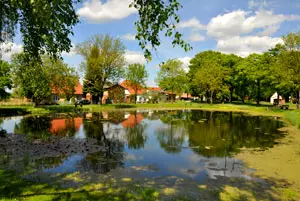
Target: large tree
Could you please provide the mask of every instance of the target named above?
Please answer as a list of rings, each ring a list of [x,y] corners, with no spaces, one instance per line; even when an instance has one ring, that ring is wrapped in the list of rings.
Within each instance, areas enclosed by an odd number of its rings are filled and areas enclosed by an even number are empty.
[[[100,98],[101,101],[103,96],[104,90],[104,86],[109,83],[113,83],[118,81],[122,75],[124,69],[125,61],[124,55],[125,53],[125,48],[122,42],[118,38],[116,39],[107,34],[105,35],[96,35],[91,38],[85,42],[78,44],[76,48],[78,53],[82,55],[85,59],[83,66],[85,71],[84,88],[85,93],[91,93],[92,97],[93,95],[97,104]]]
[[[183,68],[183,63],[179,60],[175,59],[171,59],[164,63],[160,66],[160,71],[158,72],[156,80],[155,80],[162,89],[165,90],[171,91],[173,93],[181,93],[185,91],[186,90],[186,86],[187,80],[186,74]]]
[[[79,22],[75,9],[76,4],[82,0],[40,0],[36,1],[32,0],[0,0],[0,43],[12,41],[19,26],[24,45],[24,51],[37,58],[45,52],[54,56],[58,56],[63,51],[70,51],[71,43],[69,36],[73,34],[72,28]],[[146,58],[151,59],[151,53],[148,46],[155,48],[160,45],[160,33],[163,32],[165,36],[172,38],[172,46],[179,45],[187,51],[192,47],[182,39],[182,34],[176,30],[176,24],[180,22],[180,18],[177,11],[182,7],[178,0],[132,0],[131,6],[138,10],[139,20],[135,22],[137,32],[136,37],[139,41],[139,45],[144,51]]]
[[[73,26],[78,23],[78,17],[76,14],[74,6],[80,0],[37,0],[0,0],[0,43],[12,41],[17,31],[16,28],[19,28],[21,33],[25,52],[29,54],[33,57],[37,58],[44,53],[47,53],[53,56],[59,56],[62,51],[69,51],[71,46],[71,41],[68,37],[73,34],[72,30]]]
[[[207,92],[204,94],[208,94],[210,101],[211,105],[214,101],[214,97],[220,94],[218,94],[219,91],[223,92],[227,90],[228,90],[228,85],[224,84],[224,80],[226,77],[228,72],[227,72],[225,68],[221,66],[218,62],[212,61],[208,62],[203,63],[201,67],[197,72],[193,80],[193,84],[199,86],[202,91]]]
[[[67,66],[60,60],[53,60],[46,56],[42,56],[41,61],[33,59],[28,54],[24,53],[19,54],[13,55],[12,59],[13,75],[14,87],[18,88],[22,96],[32,99],[37,107],[41,102],[50,98],[51,93],[53,89],[57,89],[58,91],[63,92],[67,89],[74,89],[76,82],[78,78],[74,73],[73,75],[74,70]],[[71,82],[66,82],[66,80],[74,80]]]
[[[238,70],[241,75],[246,76],[248,87],[250,97],[251,96],[255,99],[257,104],[259,104],[261,100],[265,97],[265,98],[269,97],[273,93],[271,90],[270,84],[271,82],[270,78],[270,73],[274,73],[270,71],[272,63],[270,55],[266,54],[251,54],[246,58],[238,64]]]
[[[12,83],[10,71],[11,66],[10,65],[8,62],[1,60],[0,61],[0,100],[1,100],[5,99],[9,97],[9,93],[6,92],[6,89],[11,89],[12,85]]]
[[[134,89],[135,95],[135,103],[136,105],[137,97],[137,93],[139,89],[144,88],[145,88],[147,79],[149,75],[146,69],[145,70],[145,65],[140,64],[136,63],[137,64],[131,64],[127,67],[125,75],[125,77],[128,82],[126,85],[129,86]]]
[[[289,83],[296,95],[296,100],[297,106],[300,110],[300,57],[300,32],[297,33],[290,33],[287,35],[283,37],[284,44],[284,48],[282,50],[280,54],[280,62],[285,73],[286,73],[287,79],[289,79],[291,83]]]

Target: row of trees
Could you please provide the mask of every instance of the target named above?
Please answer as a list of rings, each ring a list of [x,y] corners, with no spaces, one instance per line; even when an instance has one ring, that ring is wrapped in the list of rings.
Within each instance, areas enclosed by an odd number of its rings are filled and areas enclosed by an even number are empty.
[[[25,53],[14,54],[10,63],[0,60],[0,99],[8,98],[9,94],[7,90],[14,87],[14,94],[19,97],[25,97],[33,100],[36,106],[45,101],[49,101],[50,103],[51,94],[54,90],[57,94],[65,96],[68,101],[73,96],[75,87],[78,82],[79,78],[74,68],[70,67],[66,64],[60,59],[52,59],[48,56],[44,55],[39,61],[33,58],[29,55]]]
[[[205,51],[198,54],[190,61],[189,72],[187,73],[183,70],[182,63],[178,60],[170,60],[162,64],[156,80],[161,88],[177,93],[188,92],[196,96],[205,97],[212,103],[216,101],[228,101],[239,100],[243,101],[247,98],[254,100],[259,104],[261,100],[266,100],[276,91],[288,99],[290,95],[294,96],[299,109],[300,102],[300,33],[291,33],[283,37],[283,44],[279,44],[275,47],[262,54],[252,54],[245,58],[232,54],[223,54],[219,52],[211,51]]]
[[[7,89],[14,87],[14,90],[19,97],[26,97],[31,99],[38,105],[49,98],[53,90],[63,96],[68,100],[73,96],[74,90],[78,82],[79,78],[74,68],[70,67],[58,58],[54,59],[44,54],[40,59],[36,59],[29,54],[25,53],[21,53],[13,55],[11,64],[1,60],[0,67],[0,96],[2,100],[8,97]],[[96,35],[87,41],[77,45],[76,49],[78,53],[82,55],[85,59],[82,64],[82,68],[85,72],[83,89],[85,94],[89,93],[93,96],[93,101],[97,103],[102,99],[105,88],[119,82],[121,78],[128,79],[128,85],[133,88],[136,94],[138,90],[144,87],[148,76],[145,65],[139,64],[131,64],[126,67],[125,55],[125,48],[120,39],[115,39],[108,35]]]

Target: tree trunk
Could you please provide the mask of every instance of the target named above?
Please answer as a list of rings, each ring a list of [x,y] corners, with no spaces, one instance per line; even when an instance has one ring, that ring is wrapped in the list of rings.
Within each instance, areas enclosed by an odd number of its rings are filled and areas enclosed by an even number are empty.
[[[300,89],[297,93],[297,97],[296,108],[299,109],[300,109]]]
[[[102,105],[102,101],[104,92],[100,92],[99,97],[100,101],[100,105]]]
[[[210,95],[210,103],[213,104],[213,92],[211,92]]]
[[[233,87],[231,85],[230,90],[230,103],[232,103],[233,91]]]
[[[257,99],[256,102],[258,106],[260,103],[260,81],[257,81],[257,97],[256,97]]]

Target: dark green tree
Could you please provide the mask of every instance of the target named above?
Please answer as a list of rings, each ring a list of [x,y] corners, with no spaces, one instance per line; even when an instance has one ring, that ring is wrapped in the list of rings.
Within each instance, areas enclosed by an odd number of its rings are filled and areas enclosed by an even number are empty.
[[[5,91],[7,90],[5,89],[11,89],[12,85],[12,83],[10,71],[11,66],[10,65],[8,62],[1,60],[0,61],[0,100],[7,99],[9,97],[9,93]]]
[[[32,57],[39,58],[39,56],[45,53],[55,57],[60,55],[61,51],[70,51],[71,43],[69,36],[73,34],[72,28],[78,23],[78,17],[73,5],[80,1],[78,0],[66,0],[62,1],[58,0],[41,0],[35,1],[31,0],[0,0],[0,43],[12,41],[17,31],[16,29],[19,28],[21,33],[24,46],[24,51]]]
[[[75,84],[77,84],[78,78],[73,69],[64,64],[62,60],[54,60],[44,55],[41,59],[42,60],[32,59],[31,56],[25,53],[22,53],[13,55],[12,60],[12,74],[14,85],[14,87],[19,89],[20,96],[21,95],[31,99],[37,107],[43,101],[47,100],[49,101],[51,93],[53,89],[57,89],[59,93],[65,93],[66,96],[70,96],[71,91],[74,91]]]

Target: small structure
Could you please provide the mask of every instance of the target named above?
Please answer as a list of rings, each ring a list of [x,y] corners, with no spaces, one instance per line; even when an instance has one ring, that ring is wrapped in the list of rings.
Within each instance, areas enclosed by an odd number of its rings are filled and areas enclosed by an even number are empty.
[[[285,103],[285,99],[281,96],[279,94],[279,97],[277,92],[275,92],[271,97],[270,99],[270,103],[274,105],[284,105]]]

